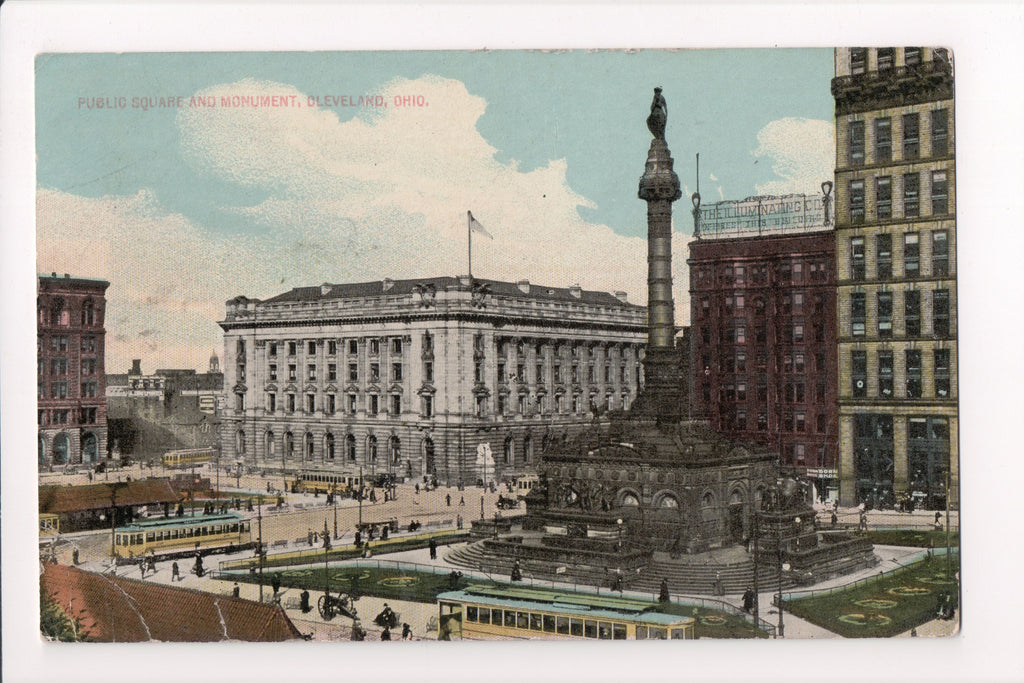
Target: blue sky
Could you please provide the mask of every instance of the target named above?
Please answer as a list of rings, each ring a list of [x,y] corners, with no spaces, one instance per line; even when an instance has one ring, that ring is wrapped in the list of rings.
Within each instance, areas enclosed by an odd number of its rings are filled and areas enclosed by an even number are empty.
[[[635,195],[650,139],[645,123],[653,86],[662,85],[670,109],[667,136],[686,195],[696,189],[695,155],[700,152],[700,187],[705,203],[763,193],[814,192],[832,169],[831,49],[625,51],[473,52],[217,53],[42,55],[36,59],[38,269],[109,278],[108,367],[117,372],[136,356],[148,367],[199,367],[220,344],[217,325],[225,300],[240,293],[263,298],[303,284],[464,273],[465,211],[469,208],[495,238],[474,243],[474,271],[478,276],[629,291],[632,301],[644,301],[645,206]],[[285,108],[136,108],[133,99],[198,95],[278,94],[303,106]],[[685,242],[692,228],[685,199],[676,204],[676,301],[680,320],[686,321]],[[382,96],[389,107],[309,106],[309,97],[371,95]],[[395,107],[395,97],[422,97],[427,106]]]

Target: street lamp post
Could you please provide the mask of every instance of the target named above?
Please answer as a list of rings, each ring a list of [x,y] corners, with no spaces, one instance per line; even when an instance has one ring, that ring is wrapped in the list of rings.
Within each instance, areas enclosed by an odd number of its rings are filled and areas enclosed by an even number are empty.
[[[260,602],[262,603],[264,598],[263,591],[263,568],[264,564],[263,553],[262,528],[262,514],[261,516],[263,497],[260,495],[257,502],[258,522],[258,548],[257,548],[259,567],[259,586]]]
[[[361,529],[362,523],[362,516],[363,494],[364,489],[363,482],[363,469],[361,464],[359,470],[360,475],[359,478],[358,501],[358,524],[357,529]]]
[[[338,530],[337,507],[337,491],[335,486],[332,492],[333,518],[334,529],[333,530],[333,538],[336,540],[338,537]]]

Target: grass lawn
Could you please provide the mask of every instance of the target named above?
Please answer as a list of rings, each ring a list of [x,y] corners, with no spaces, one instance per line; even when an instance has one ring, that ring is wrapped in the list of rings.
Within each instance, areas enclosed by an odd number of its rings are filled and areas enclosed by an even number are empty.
[[[512,584],[489,581],[475,577],[461,577],[453,584],[449,575],[385,567],[329,567],[331,592],[341,591],[354,595],[365,595],[386,599],[434,604],[439,593],[463,588],[471,584],[505,586]],[[658,612],[696,617],[695,633],[698,638],[746,638],[767,637],[766,633],[754,627],[739,616],[713,609],[671,603],[667,605],[658,605]],[[273,572],[264,571],[264,584],[269,586],[272,573],[278,573],[282,586],[310,590],[312,603],[316,604],[317,594],[325,588],[324,567],[304,567]],[[255,583],[259,578],[246,572],[222,574],[223,579]],[[558,591],[565,594],[573,591]]]
[[[785,609],[796,615],[844,637],[890,637],[935,619],[939,596],[958,589],[954,575],[960,565],[958,555],[953,553],[948,574],[946,557],[926,558],[892,574],[859,582],[851,586],[812,596],[785,601]]]

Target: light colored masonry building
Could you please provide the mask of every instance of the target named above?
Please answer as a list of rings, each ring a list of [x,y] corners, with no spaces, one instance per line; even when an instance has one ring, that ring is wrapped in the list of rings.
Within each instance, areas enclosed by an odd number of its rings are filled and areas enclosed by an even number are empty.
[[[506,479],[534,470],[544,446],[600,419],[604,412],[628,408],[642,386],[641,362],[646,334],[646,307],[628,303],[624,292],[610,293],[459,277],[434,278],[300,287],[264,301],[239,296],[227,302],[223,328],[226,403],[222,426],[222,457],[228,462],[288,472],[319,470],[415,478],[433,474],[442,483],[456,485]]]
[[[836,171],[840,449],[839,467],[841,503],[849,505],[863,502],[886,505],[907,496],[928,507],[943,507],[949,491],[950,504],[957,505],[958,469],[957,311],[953,69],[951,55],[941,48],[843,48],[835,51]]]

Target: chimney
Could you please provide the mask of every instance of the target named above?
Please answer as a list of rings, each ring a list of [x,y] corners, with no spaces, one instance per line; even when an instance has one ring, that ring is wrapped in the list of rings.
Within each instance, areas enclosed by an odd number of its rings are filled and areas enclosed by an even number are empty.
[[[327,296],[330,292],[332,288],[330,284],[325,282],[320,287],[321,296]]]
[[[390,290],[394,285],[394,281],[390,278],[384,278],[382,285],[383,291],[386,292]]]
[[[572,297],[577,299],[581,299],[582,293],[581,288],[578,283],[569,287],[569,292]]]
[[[624,303],[628,303],[627,298],[627,292],[623,291],[614,291],[614,295],[620,302]]]
[[[132,359],[132,368],[129,374],[134,375],[141,376],[142,373],[141,368],[141,359]]]
[[[468,288],[471,284],[472,280],[471,276],[467,275],[460,275],[459,278],[460,286]]]
[[[530,282],[526,279],[522,279],[517,282],[517,286],[521,292],[525,294],[529,294],[530,290]]]

